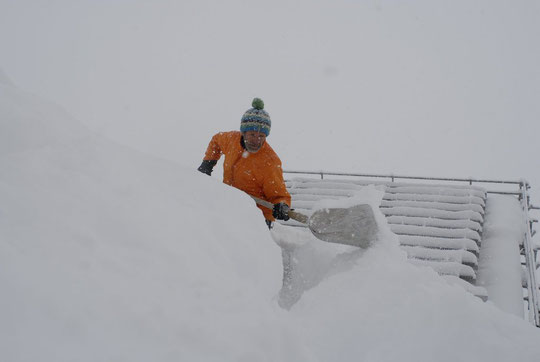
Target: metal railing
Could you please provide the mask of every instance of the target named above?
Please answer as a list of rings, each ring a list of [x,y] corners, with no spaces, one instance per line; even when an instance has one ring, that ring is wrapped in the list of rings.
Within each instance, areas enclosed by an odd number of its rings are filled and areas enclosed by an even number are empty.
[[[355,177],[363,178],[386,179],[392,182],[399,180],[436,181],[468,183],[469,185],[478,184],[492,184],[503,185],[514,188],[513,190],[485,190],[489,194],[500,194],[516,196],[520,201],[524,214],[524,221],[526,224],[526,231],[523,237],[523,245],[521,252],[525,260],[525,270],[527,285],[528,318],[531,323],[540,328],[540,293],[537,280],[536,281],[537,254],[538,250],[533,246],[532,238],[536,233],[533,227],[534,223],[538,223],[538,219],[530,217],[530,210],[540,210],[540,208],[530,204],[530,196],[528,192],[530,186],[526,180],[501,180],[466,178],[432,177],[418,176],[412,176],[388,174],[372,174],[340,172],[312,171],[284,170],[284,174],[313,175],[318,175],[322,180],[326,176]],[[519,190],[514,190],[516,185]]]
[[[324,176],[346,176],[357,177],[380,178],[385,178],[390,179],[393,183],[397,179],[418,180],[441,181],[468,182],[471,186],[474,183],[482,183],[505,184],[520,185],[527,182],[523,180],[492,180],[469,178],[459,178],[437,177],[414,176],[387,174],[376,174],[354,173],[338,172],[316,171],[283,170],[284,173],[293,174],[317,175],[324,179]]]
[[[529,183],[525,182],[520,186],[521,192],[520,201],[524,212],[526,225],[523,243],[523,252],[525,259],[525,265],[528,296],[527,301],[528,303],[529,321],[539,327],[540,327],[540,317],[539,310],[540,306],[539,291],[536,276],[536,270],[537,250],[535,250],[532,244],[532,236],[534,235],[533,224],[537,220],[530,218],[529,211],[536,208],[530,205],[530,198],[528,194],[530,188]]]

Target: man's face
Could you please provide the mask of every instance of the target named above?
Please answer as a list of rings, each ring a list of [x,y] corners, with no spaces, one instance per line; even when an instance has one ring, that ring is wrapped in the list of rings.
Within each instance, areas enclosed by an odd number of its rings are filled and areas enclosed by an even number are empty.
[[[243,133],[245,146],[248,152],[254,153],[258,151],[263,145],[265,141],[266,137],[267,136],[263,133],[256,131],[247,131]]]

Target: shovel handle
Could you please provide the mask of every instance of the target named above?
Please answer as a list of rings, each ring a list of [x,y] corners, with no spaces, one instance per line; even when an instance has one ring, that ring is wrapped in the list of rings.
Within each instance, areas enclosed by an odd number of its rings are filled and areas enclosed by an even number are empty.
[[[307,224],[309,218],[305,215],[300,213],[293,210],[290,210],[288,214],[290,218],[291,218],[301,223],[306,224]],[[254,196],[250,195],[255,201],[258,204],[271,210],[273,210],[274,205],[271,203],[265,200],[263,200]]]
[[[288,214],[290,218],[291,218],[299,222],[304,224],[308,224],[308,216],[305,215],[300,213],[293,210],[290,210]]]
[[[271,210],[273,210],[274,205],[271,203],[265,200],[263,200],[254,196],[250,195],[251,197],[257,204],[267,208]]]

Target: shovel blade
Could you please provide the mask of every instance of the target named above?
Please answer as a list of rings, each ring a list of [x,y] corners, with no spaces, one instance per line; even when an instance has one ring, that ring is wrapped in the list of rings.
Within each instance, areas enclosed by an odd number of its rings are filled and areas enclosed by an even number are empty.
[[[312,214],[308,221],[308,226],[314,235],[319,239],[329,242],[355,246],[363,248],[369,247],[376,236],[378,230],[373,211],[370,205],[365,204],[361,204],[347,208],[331,208],[318,210]]]

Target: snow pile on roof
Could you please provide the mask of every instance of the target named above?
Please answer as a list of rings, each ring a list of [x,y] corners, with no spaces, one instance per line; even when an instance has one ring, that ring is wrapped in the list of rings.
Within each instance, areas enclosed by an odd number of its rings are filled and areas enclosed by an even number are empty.
[[[5,361],[204,361],[463,361],[536,361],[540,355],[539,332],[524,321],[503,312],[441,279],[432,269],[414,267],[391,241],[383,242],[364,252],[313,241],[313,270],[317,269],[317,255],[334,253],[336,258],[288,312],[277,305],[281,281],[281,251],[272,238],[251,198],[195,171],[196,164],[184,168],[125,148],[87,132],[56,107],[21,92],[0,85],[0,267],[0,360]]]
[[[487,289],[490,300],[502,310],[522,317],[524,316],[522,282],[522,269],[519,250],[522,241],[526,232],[526,225],[522,207],[516,197],[505,195],[492,195],[487,199],[486,210],[478,273],[478,284],[483,286]]]
[[[28,151],[47,146],[57,146],[61,144],[72,143],[80,139],[92,136],[83,124],[75,120],[60,107],[37,97],[0,82],[0,108],[2,112],[0,119],[0,157],[7,153]]]

